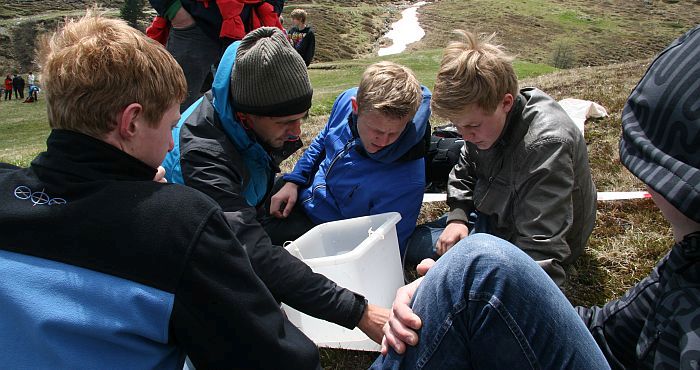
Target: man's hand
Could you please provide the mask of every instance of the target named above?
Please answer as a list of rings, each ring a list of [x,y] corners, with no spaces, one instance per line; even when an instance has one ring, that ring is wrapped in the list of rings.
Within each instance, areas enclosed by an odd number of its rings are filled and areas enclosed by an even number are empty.
[[[358,326],[368,337],[377,343],[381,343],[383,334],[382,329],[388,319],[391,310],[371,304],[368,304],[363,314]]]
[[[288,181],[276,194],[271,197],[270,210],[271,215],[277,218],[286,218],[291,212],[297,200],[298,194],[298,185]]]
[[[398,289],[388,321],[384,326],[383,330],[384,334],[381,345],[381,351],[382,355],[386,355],[390,346],[399,354],[403,354],[407,345],[415,346],[418,342],[418,336],[416,332],[422,325],[421,319],[415,315],[409,306],[411,300],[423,278],[421,277],[413,282]]]
[[[165,167],[159,166],[157,170],[157,172],[153,180],[154,181],[156,182],[167,183],[167,179],[165,178],[166,172],[164,168]]]
[[[461,221],[451,221],[447,226],[440,236],[436,244],[436,250],[437,254],[441,256],[449,250],[453,246],[462,239],[469,235],[469,230],[465,223]]]
[[[175,28],[180,28],[180,29],[189,27],[193,25],[195,21],[191,15],[182,7],[181,7],[176,14],[170,21],[172,26]]]

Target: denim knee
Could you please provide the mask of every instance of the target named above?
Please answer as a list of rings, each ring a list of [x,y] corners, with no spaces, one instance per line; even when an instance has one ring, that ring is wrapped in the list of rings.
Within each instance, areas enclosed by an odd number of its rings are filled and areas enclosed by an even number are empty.
[[[525,263],[534,263],[534,261],[521,250],[510,242],[489,234],[483,233],[475,233],[461,240],[452,248],[446,252],[445,256],[454,255],[446,259],[449,264],[465,266],[466,261],[472,261],[487,260],[497,266],[509,266],[514,264],[514,262]]]

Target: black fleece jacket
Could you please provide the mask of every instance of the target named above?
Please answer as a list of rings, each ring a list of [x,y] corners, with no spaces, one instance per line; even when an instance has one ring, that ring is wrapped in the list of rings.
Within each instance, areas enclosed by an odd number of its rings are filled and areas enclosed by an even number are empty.
[[[319,369],[318,350],[312,342],[283,316],[278,304],[254,272],[248,256],[218,205],[202,193],[180,185],[152,182],[156,170],[108,144],[88,136],[65,130],[55,130],[49,135],[47,152],[41,154],[25,169],[0,163],[0,249],[52,260],[112,275],[174,294],[174,299],[169,325],[169,343],[189,355],[198,369],[216,368]],[[33,198],[18,196],[17,188],[41,191]]]

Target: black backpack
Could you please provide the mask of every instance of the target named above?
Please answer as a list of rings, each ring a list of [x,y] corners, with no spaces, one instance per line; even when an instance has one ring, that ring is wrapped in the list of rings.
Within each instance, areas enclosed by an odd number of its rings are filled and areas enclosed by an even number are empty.
[[[459,160],[461,149],[465,143],[461,136],[452,125],[448,125],[438,127],[434,130],[430,138],[430,142],[427,154],[425,158],[426,168],[426,193],[438,193],[446,191],[449,173]]]

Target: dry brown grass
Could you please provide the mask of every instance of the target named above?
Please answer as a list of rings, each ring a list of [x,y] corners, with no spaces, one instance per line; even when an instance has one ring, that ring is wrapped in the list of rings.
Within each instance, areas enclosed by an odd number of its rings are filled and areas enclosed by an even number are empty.
[[[597,222],[589,241],[588,248],[575,265],[575,270],[570,279],[567,295],[574,305],[599,305],[622,294],[632,285],[646,275],[672,244],[671,228],[650,199],[607,202],[598,202]],[[571,97],[595,101],[607,108],[610,117],[587,122],[585,132],[593,178],[599,191],[623,191],[644,190],[645,186],[620,164],[618,151],[621,113],[627,97],[647,68],[651,59],[599,67],[582,68],[564,71],[524,81],[520,84],[536,86],[544,90],[557,99]]]

